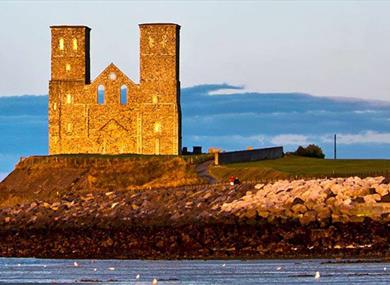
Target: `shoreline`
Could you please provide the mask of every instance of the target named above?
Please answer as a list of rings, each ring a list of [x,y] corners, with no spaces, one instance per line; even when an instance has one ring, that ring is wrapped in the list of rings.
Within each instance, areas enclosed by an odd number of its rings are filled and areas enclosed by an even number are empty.
[[[131,173],[127,168],[143,162],[138,159],[134,161],[117,161],[116,168],[106,166],[115,162],[107,161],[95,168],[84,168],[85,160],[69,160],[53,165],[46,162],[30,164],[24,162],[0,184],[2,203],[0,209],[0,255],[7,257],[89,258],[184,259],[222,259],[295,258],[390,258],[390,183],[383,177],[369,177],[362,179],[358,177],[301,180],[280,180],[268,183],[245,183],[233,186],[224,184],[198,185],[144,189],[131,189],[125,186]],[[192,166],[181,161],[180,173],[193,180]],[[160,167],[168,162],[152,159],[156,175],[161,172]],[[119,185],[113,178],[118,177],[116,169],[123,170]],[[176,163],[180,160],[171,160],[172,169],[177,169]],[[106,178],[106,169],[110,169],[110,177]]]

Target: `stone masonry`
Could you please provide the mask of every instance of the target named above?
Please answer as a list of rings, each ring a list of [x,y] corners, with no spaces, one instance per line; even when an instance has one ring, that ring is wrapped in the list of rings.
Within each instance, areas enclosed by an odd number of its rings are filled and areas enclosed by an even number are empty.
[[[176,155],[180,153],[181,145],[181,118],[179,68],[179,36],[180,26],[176,24],[164,23],[160,24],[140,24],[140,83],[136,84],[112,63],[94,80],[90,82],[90,28],[83,26],[51,26],[51,79],[49,85],[49,154],[80,153],[90,153],[113,154],[127,153]]]

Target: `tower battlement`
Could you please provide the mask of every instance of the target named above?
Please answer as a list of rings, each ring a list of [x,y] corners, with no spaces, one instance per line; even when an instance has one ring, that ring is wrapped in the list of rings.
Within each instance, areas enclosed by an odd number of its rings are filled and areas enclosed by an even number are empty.
[[[90,28],[85,26],[51,26],[51,79],[49,83],[49,154],[74,153],[100,153],[114,154],[127,153],[150,154],[179,154],[181,147],[181,118],[179,68],[179,25],[167,23],[158,24],[140,24],[140,83],[135,83],[129,78],[113,63],[107,67],[91,82],[90,77]]]

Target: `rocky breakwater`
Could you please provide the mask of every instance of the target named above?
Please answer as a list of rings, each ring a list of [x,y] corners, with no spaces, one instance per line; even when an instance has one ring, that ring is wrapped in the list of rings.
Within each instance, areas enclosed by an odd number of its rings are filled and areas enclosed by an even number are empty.
[[[313,180],[297,180],[293,181],[283,180],[270,184],[258,184],[254,186],[254,191],[248,191],[241,199],[228,203],[224,203],[221,208],[222,211],[233,214],[241,218],[248,219],[261,218],[265,219],[269,222],[279,219],[289,219],[299,221],[301,225],[306,225],[316,222],[321,226],[325,226],[332,223],[336,223],[363,222],[368,219],[380,222],[390,222],[390,186],[383,177],[368,178],[362,179],[358,177],[351,177],[349,178],[319,179]]]
[[[361,179],[357,178],[283,181],[268,184],[245,184],[233,187],[226,185],[202,185],[163,189],[84,192],[74,192],[61,195],[48,201],[36,199],[26,203],[0,209],[0,256],[27,256],[65,258],[220,258],[309,257],[349,256],[370,257],[390,257],[390,236],[389,232],[390,210],[390,184],[382,177]]]
[[[283,180],[270,184],[256,184],[253,191],[249,191],[239,199],[222,205],[221,211],[237,216],[241,220],[252,221],[260,221],[285,228],[285,225],[291,226],[290,222],[297,223],[289,230],[284,230],[279,243],[274,247],[279,253],[295,251],[321,256],[330,254],[364,255],[376,255],[389,256],[390,227],[390,183],[383,177],[371,177],[363,179],[355,177],[342,178],[307,180],[297,180],[293,181]],[[275,234],[279,234],[277,229]]]

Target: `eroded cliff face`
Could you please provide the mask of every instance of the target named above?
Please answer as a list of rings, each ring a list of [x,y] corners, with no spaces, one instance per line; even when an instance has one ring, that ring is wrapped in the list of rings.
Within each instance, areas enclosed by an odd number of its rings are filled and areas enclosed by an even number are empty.
[[[266,185],[244,184],[237,186],[219,185],[202,185],[149,189],[135,189],[115,188],[103,191],[73,191],[53,198],[49,201],[38,199],[16,206],[0,209],[0,256],[16,256],[100,258],[244,258],[345,256],[374,257],[390,257],[389,212],[389,195],[390,185],[383,177],[362,179],[356,178],[302,181],[280,181]]]
[[[123,191],[134,189],[147,189],[159,187],[175,187],[185,185],[199,184],[203,182],[196,172],[196,164],[192,162],[198,158],[191,160],[176,156],[148,156],[126,155],[120,156],[98,155],[61,155],[53,156],[30,157],[23,160],[16,165],[15,169],[0,185],[0,208],[16,206],[20,204],[30,203],[36,200],[51,202],[73,194],[82,195],[93,192]]]

